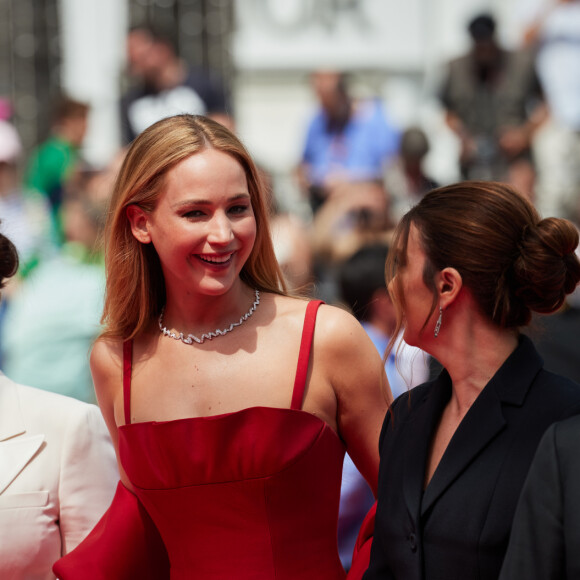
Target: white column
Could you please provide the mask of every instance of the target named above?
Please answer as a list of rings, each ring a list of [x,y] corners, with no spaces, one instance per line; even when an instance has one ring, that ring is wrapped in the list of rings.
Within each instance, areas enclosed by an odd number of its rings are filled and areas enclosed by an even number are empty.
[[[120,141],[118,111],[118,102],[120,95],[120,76],[125,58],[125,39],[128,17],[127,0],[60,0],[61,29],[62,71],[61,81],[64,89],[71,97],[90,103],[91,111],[88,131],[84,147],[85,158],[94,165],[101,166],[107,163],[118,149]]]

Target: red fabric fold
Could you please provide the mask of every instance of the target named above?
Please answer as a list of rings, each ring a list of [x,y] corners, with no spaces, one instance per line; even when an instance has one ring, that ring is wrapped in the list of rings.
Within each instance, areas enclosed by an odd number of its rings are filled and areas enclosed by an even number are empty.
[[[368,568],[370,561],[370,554],[374,531],[377,503],[375,502],[363,520],[354,548],[352,560],[352,564],[347,576],[347,580],[360,580]]]
[[[109,508],[93,529],[81,544],[54,564],[53,571],[60,580],[132,580],[136,578],[143,580],[169,580],[169,561],[165,547],[155,525],[135,495],[119,482],[114,498]]]

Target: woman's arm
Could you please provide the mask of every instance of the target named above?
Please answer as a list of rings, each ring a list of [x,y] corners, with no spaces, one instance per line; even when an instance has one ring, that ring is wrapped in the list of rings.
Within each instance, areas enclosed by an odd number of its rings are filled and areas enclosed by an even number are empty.
[[[97,401],[106,424],[116,453],[121,480],[128,489],[133,489],[122,467],[119,456],[118,437],[118,424],[124,424],[123,375],[122,341],[98,339],[95,343],[90,356],[90,365]]]
[[[319,313],[315,338],[321,353],[321,361],[325,368],[337,399],[337,424],[339,434],[347,446],[347,450],[360,472],[365,477],[376,497],[379,460],[378,442],[382,424],[392,398],[381,357],[370,339],[358,321],[347,312],[335,307],[321,306]]]

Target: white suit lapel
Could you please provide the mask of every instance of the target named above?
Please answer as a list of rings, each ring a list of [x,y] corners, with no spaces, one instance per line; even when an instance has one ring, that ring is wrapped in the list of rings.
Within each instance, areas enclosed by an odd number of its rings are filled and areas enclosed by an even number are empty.
[[[30,461],[37,452],[45,439],[43,434],[31,436],[26,436],[26,427],[21,408],[17,385],[0,372],[0,495]]]
[[[45,439],[44,435],[40,434],[27,437],[20,436],[10,440],[0,442],[0,495],[31,460],[40,448]]]

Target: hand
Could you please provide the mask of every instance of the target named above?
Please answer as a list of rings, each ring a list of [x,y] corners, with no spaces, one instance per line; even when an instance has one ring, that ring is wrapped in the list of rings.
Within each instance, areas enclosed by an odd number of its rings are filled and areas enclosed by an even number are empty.
[[[515,157],[528,147],[530,143],[530,138],[529,133],[525,127],[513,127],[502,130],[499,139],[499,147],[511,158]]]

